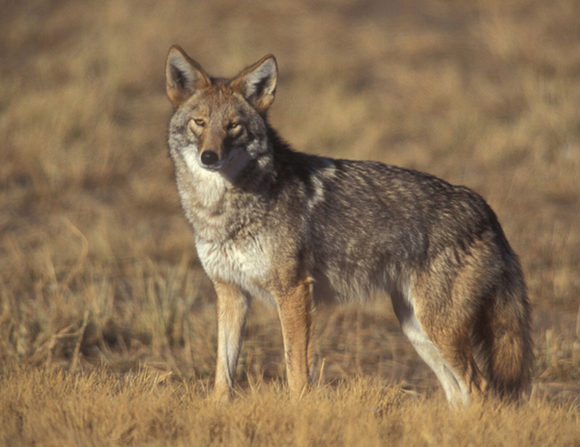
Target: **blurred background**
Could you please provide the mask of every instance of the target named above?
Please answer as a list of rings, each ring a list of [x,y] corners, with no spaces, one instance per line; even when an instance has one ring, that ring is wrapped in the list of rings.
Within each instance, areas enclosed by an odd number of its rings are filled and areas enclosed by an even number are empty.
[[[166,126],[172,111],[165,94],[164,63],[170,45],[179,44],[212,75],[232,76],[267,53],[276,54],[280,73],[277,95],[269,121],[295,149],[333,157],[371,159],[429,172],[454,183],[467,185],[484,196],[497,213],[510,242],[522,260],[534,309],[534,335],[537,354],[534,391],[553,399],[577,398],[580,392],[580,3],[575,0],[444,0],[392,0],[146,1],[0,0],[0,36],[0,371],[39,366],[79,370],[101,368],[121,372],[148,367],[170,372],[177,380],[210,380],[214,369],[216,338],[212,287],[198,265],[192,234],[180,208],[166,144]],[[401,334],[387,299],[378,299],[361,310],[351,306],[318,310],[316,322],[317,382],[332,382],[361,374],[372,375],[412,390],[437,390],[436,381]],[[275,311],[258,303],[253,308],[238,372],[243,386],[249,380],[280,379],[285,376],[280,328]]]

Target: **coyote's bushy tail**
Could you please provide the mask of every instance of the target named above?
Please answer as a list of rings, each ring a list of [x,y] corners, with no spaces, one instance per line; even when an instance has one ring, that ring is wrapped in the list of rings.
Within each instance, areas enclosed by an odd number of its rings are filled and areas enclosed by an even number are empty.
[[[507,273],[492,299],[484,304],[482,324],[478,328],[478,335],[483,372],[488,382],[491,394],[503,400],[512,401],[518,399],[529,387],[532,375],[533,359],[533,345],[531,335],[531,323],[530,308],[527,293],[520,266],[516,261],[512,267],[512,271]]]

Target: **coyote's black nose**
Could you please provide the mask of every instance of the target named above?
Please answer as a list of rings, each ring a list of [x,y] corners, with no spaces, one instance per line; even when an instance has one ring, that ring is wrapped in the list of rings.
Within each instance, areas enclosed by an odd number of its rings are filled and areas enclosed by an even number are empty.
[[[213,151],[204,151],[201,155],[201,161],[204,165],[209,166],[211,166],[215,164],[219,161],[219,157],[217,153]]]

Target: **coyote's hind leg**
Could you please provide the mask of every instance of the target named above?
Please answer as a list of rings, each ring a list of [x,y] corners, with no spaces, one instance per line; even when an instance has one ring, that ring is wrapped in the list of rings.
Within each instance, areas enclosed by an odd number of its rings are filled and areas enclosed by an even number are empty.
[[[474,396],[484,394],[488,384],[480,371],[473,357],[469,336],[464,336],[451,325],[447,324],[435,325],[431,322],[437,315],[429,315],[429,319],[421,318],[411,304],[409,300],[400,296],[393,296],[393,305],[403,331],[412,344],[419,355],[434,372],[442,386],[449,404],[456,405],[460,403],[466,405]]]

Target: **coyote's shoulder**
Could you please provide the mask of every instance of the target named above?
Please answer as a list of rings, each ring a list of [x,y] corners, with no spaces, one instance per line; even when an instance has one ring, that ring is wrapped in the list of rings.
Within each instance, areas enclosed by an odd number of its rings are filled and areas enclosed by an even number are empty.
[[[200,261],[214,284],[218,297],[218,356],[215,392],[224,399],[232,387],[246,316],[254,296],[276,304],[283,330],[289,385],[294,393],[300,394],[308,382],[310,364],[311,312],[315,301],[344,301],[377,292],[389,293],[402,329],[439,379],[449,400],[467,402],[473,394],[486,394],[488,386],[498,396],[517,397],[529,382],[531,365],[530,312],[521,267],[504,234],[494,212],[479,195],[467,188],[453,185],[428,174],[370,161],[336,160],[293,151],[270,126],[265,115],[273,101],[277,83],[277,64],[270,54],[231,79],[212,78],[178,47],[172,47],[167,58],[167,93],[176,108],[169,125],[169,146],[183,208],[193,227]]]

